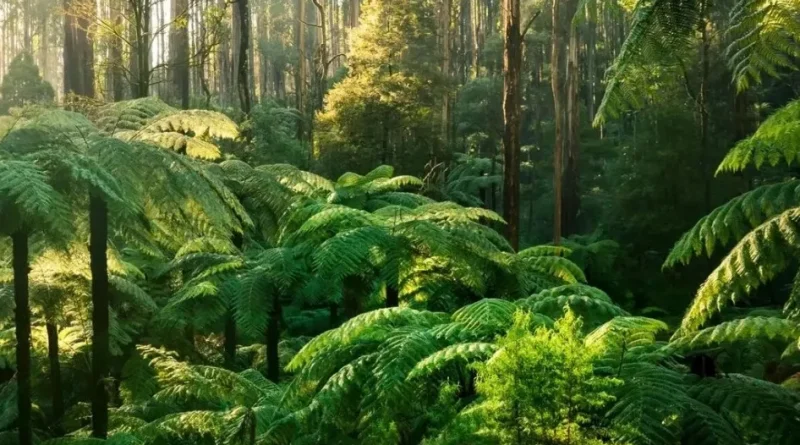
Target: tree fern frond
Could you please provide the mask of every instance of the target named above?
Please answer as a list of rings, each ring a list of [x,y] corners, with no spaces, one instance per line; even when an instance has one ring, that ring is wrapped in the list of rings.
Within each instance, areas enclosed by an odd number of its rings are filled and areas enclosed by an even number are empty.
[[[800,144],[800,100],[795,100],[776,111],[761,124],[754,134],[738,143],[724,158],[717,169],[717,174],[724,172],[736,172],[744,170],[748,165],[754,165],[757,169],[766,164],[774,166],[782,162],[792,165],[800,160],[800,152],[798,148]],[[754,3],[761,3],[761,1],[754,1]]]
[[[474,342],[472,343],[460,343],[448,346],[430,355],[417,363],[408,375],[408,379],[418,378],[427,376],[441,369],[454,361],[462,363],[469,363],[473,361],[482,360],[486,359],[496,352],[498,347],[492,343]]]
[[[463,307],[456,311],[452,316],[452,321],[462,324],[468,329],[478,331],[493,333],[500,333],[512,325],[514,314],[518,309],[517,305],[509,301],[497,299],[484,299],[474,303]]]
[[[800,205],[800,181],[793,180],[776,184],[762,186],[741,195],[714,210],[708,215],[699,220],[692,229],[685,233],[675,245],[664,264],[665,267],[671,267],[679,263],[687,264],[693,256],[705,255],[710,256],[714,253],[717,245],[724,246],[729,242],[739,240],[751,230],[757,227],[769,218]]]
[[[328,331],[314,338],[303,347],[287,366],[287,370],[296,371],[309,363],[317,353],[334,345],[341,346],[349,344],[363,336],[368,336],[372,331],[407,326],[429,327],[444,322],[442,314],[397,307],[376,310],[353,317],[338,328]]]
[[[781,70],[795,67],[794,61],[800,57],[800,42],[797,37],[800,33],[800,6],[792,1],[750,0],[738,0],[730,12],[732,25],[726,31],[731,40],[726,52],[729,66],[734,69],[734,78],[739,91],[746,90],[753,84],[760,84],[764,73],[773,77],[778,77]]]
[[[772,341],[777,341],[787,344],[797,341],[800,336],[800,327],[794,322],[779,318],[755,316],[751,316],[740,319],[724,322],[714,326],[673,339],[669,346],[679,351],[687,351],[710,348],[720,346],[728,346],[739,342],[760,339]]]
[[[798,222],[800,222],[800,209],[794,208],[768,220],[748,234],[738,243],[700,287],[681,324],[681,329],[684,333],[696,330],[710,317],[726,306],[746,296],[753,290],[774,277],[785,268],[793,257],[800,242],[798,231]]]
[[[704,379],[690,386],[689,393],[692,397],[717,412],[726,413],[758,434],[767,443],[791,443],[800,429],[800,421],[798,405],[800,397],[797,393],[777,384],[737,374],[728,374],[724,378],[712,379]]]

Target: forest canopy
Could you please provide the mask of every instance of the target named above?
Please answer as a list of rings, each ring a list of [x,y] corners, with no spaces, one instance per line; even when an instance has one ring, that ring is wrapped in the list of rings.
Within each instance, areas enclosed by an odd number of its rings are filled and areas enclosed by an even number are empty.
[[[800,47],[800,1],[786,0],[0,0],[0,445],[534,444],[717,445],[794,444],[800,431]]]

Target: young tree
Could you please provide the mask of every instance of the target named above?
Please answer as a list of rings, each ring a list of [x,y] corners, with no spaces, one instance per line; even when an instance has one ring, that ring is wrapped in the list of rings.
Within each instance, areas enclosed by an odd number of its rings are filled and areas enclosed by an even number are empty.
[[[7,112],[12,107],[19,107],[36,103],[48,104],[54,99],[54,91],[51,85],[42,79],[31,55],[23,52],[18,55],[11,63],[8,70],[0,85],[0,114]]]

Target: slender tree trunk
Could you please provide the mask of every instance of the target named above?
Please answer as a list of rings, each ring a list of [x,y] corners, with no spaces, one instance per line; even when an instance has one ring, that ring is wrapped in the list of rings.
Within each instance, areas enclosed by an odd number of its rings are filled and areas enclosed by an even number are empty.
[[[282,307],[279,292],[273,295],[272,307],[268,324],[267,331],[266,358],[267,356],[267,378],[275,383],[279,383],[280,373],[279,351],[280,329],[280,325],[282,314]]]
[[[48,343],[48,355],[50,376],[53,415],[52,416],[55,434],[59,435],[63,433],[63,428],[61,425],[64,415],[64,409],[63,392],[59,356],[59,346],[57,325],[53,321],[46,323],[46,327]]]
[[[95,93],[94,88],[94,55],[91,37],[87,31],[90,19],[73,15],[73,0],[64,0],[64,10],[67,11],[64,18],[64,48],[63,52],[64,68],[64,92],[93,98]]]
[[[121,35],[111,35],[109,49],[109,66],[111,82],[112,101],[120,101],[124,99],[123,76],[123,43]],[[111,18],[114,22],[115,32],[123,33],[123,17],[121,5],[121,0],[111,0]]]
[[[552,1],[552,39],[551,62],[551,86],[554,103],[554,123],[555,139],[554,143],[553,186],[554,192],[553,241],[556,245],[560,244],[562,233],[562,181],[564,138],[564,121],[563,92],[562,55],[564,47],[564,24],[562,18],[563,1]]]
[[[587,100],[588,114],[590,119],[594,119],[595,113],[597,68],[596,65],[597,41],[597,9],[598,5],[589,1],[586,6],[587,10],[587,46],[586,55],[587,85]]]
[[[248,0],[237,0],[234,6],[234,10],[239,12],[233,15],[238,18],[239,39],[233,42],[238,45],[238,49],[234,57],[236,63],[237,81],[237,89],[240,106],[242,110],[245,114],[249,114],[251,109],[251,97],[249,77],[248,59],[250,38],[250,16]]]
[[[301,116],[305,116],[305,93],[306,71],[305,38],[305,26],[303,22],[306,16],[306,0],[296,0],[294,34],[295,46],[298,52],[299,57],[297,66],[295,68],[295,105]],[[304,119],[298,120],[297,137],[300,141],[304,140],[305,130]]]
[[[504,151],[504,187],[503,214],[506,221],[506,236],[515,251],[519,248],[520,152],[521,110],[521,97],[520,84],[522,49],[522,40],[520,20],[520,0],[504,0],[503,5],[504,36],[505,34],[503,65],[504,76],[503,101],[504,131],[503,141]]]
[[[563,213],[562,229],[564,237],[578,232],[577,220],[580,207],[579,172],[579,165],[580,143],[579,139],[580,121],[579,85],[580,79],[579,50],[580,46],[579,37],[579,31],[575,26],[570,26],[570,35],[567,65],[567,129],[566,152],[567,160],[564,180]],[[576,11],[576,0],[567,3],[567,20],[571,21]]]
[[[320,28],[321,40],[318,57],[319,61],[319,65],[315,72],[319,72],[319,78],[317,82],[317,88],[314,106],[314,111],[321,109],[323,105],[324,95],[327,88],[327,81],[329,65],[328,62],[328,49],[327,34],[324,5],[318,0],[311,0],[317,9],[318,15],[318,20]]]
[[[176,94],[180,101],[182,109],[188,109],[190,105],[190,97],[189,66],[190,62],[189,49],[189,35],[188,31],[189,5],[188,0],[172,0],[172,22],[170,40],[170,65],[173,94]]]
[[[106,254],[108,234],[108,225],[107,204],[99,191],[94,190],[90,191],[90,243],[89,247],[92,284],[92,395],[91,399],[92,425],[92,437],[106,439],[108,431],[108,394],[106,390],[106,381],[109,371],[109,302],[108,271]]]
[[[709,51],[710,47],[708,11],[708,0],[705,0],[702,5],[701,35],[702,39],[701,46],[701,64],[702,76],[699,95],[701,146],[701,165],[703,176],[704,205],[706,212],[710,212],[712,208],[711,199],[711,183],[712,175],[710,167],[709,126],[708,99],[709,73],[710,69],[709,64]]]
[[[442,63],[441,71],[446,83],[450,81],[450,70],[452,62],[451,57],[451,35],[452,0],[442,0],[441,9],[440,25],[441,29]],[[442,97],[442,111],[441,120],[442,158],[446,158],[445,154],[449,151],[450,137],[449,139],[450,117],[450,95],[447,87]]]
[[[231,66],[230,55],[230,39],[222,39],[217,54],[217,67],[218,91],[221,103],[227,105],[230,103]],[[219,0],[218,7],[224,9],[226,8],[226,0]]]
[[[15,306],[15,330],[17,343],[16,348],[17,374],[17,399],[18,417],[17,424],[19,441],[20,445],[32,445],[33,441],[31,419],[31,354],[30,349],[31,345],[30,336],[31,332],[29,298],[28,232],[24,229],[20,229],[12,235],[13,263]]]

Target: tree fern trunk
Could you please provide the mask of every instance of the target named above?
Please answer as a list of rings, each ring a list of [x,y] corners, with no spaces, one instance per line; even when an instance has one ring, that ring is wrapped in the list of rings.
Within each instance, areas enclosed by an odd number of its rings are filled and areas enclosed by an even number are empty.
[[[13,264],[15,305],[15,327],[17,343],[16,349],[17,375],[18,436],[20,445],[32,445],[31,409],[31,386],[30,382],[31,366],[30,339],[30,320],[28,275],[29,271],[28,258],[28,233],[22,229],[12,235],[13,251]]]
[[[64,433],[60,423],[63,419],[64,411],[63,392],[61,378],[61,374],[59,356],[58,330],[56,324],[49,321],[46,325],[48,344],[48,355],[52,397],[52,417],[54,426],[53,429],[57,435]]]
[[[387,308],[395,307],[399,307],[399,293],[397,289],[391,286],[386,285],[386,302],[385,304]]]
[[[226,314],[225,319],[225,334],[224,345],[225,365],[227,369],[234,369],[236,360],[237,340],[236,322],[232,309],[229,309]]]
[[[280,332],[280,322],[282,314],[282,309],[280,296],[277,292],[273,297],[273,305],[267,330],[267,342],[266,347],[267,351],[267,378],[278,384],[280,376],[279,348]]]
[[[229,303],[229,308],[226,312],[225,319],[225,327],[224,354],[226,367],[229,369],[235,368],[237,345],[237,332],[235,315],[233,307],[235,302],[231,301]],[[232,243],[240,253],[243,247],[243,234],[235,232],[232,237]]]
[[[92,437],[106,439],[108,430],[108,396],[105,386],[109,368],[109,303],[107,259],[106,255],[108,232],[108,225],[107,204],[98,191],[92,190],[90,194],[90,243],[89,247],[92,282],[92,392],[91,405],[92,419]]]

